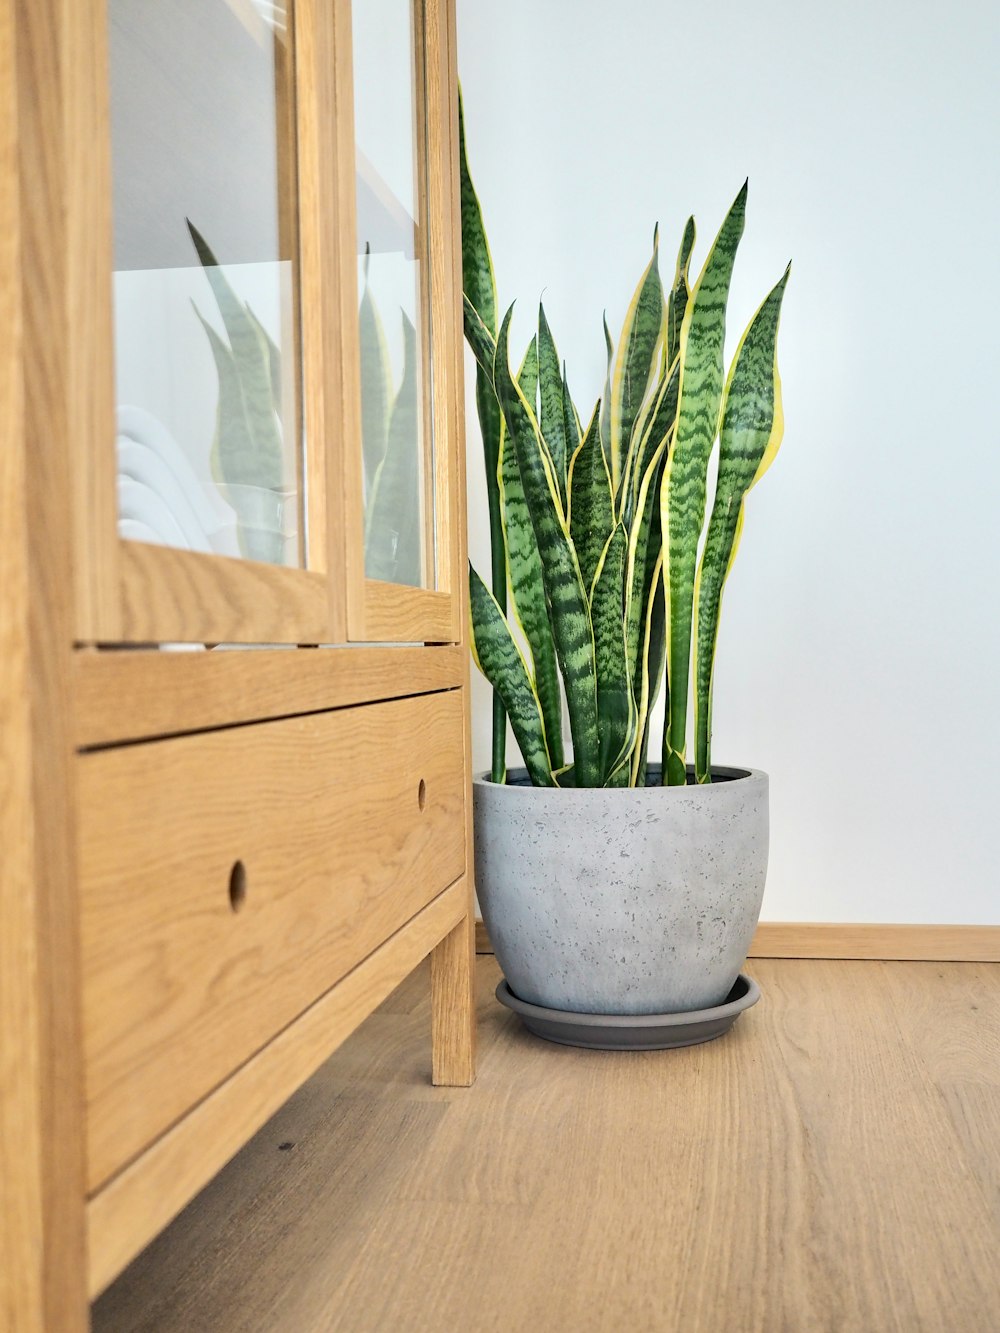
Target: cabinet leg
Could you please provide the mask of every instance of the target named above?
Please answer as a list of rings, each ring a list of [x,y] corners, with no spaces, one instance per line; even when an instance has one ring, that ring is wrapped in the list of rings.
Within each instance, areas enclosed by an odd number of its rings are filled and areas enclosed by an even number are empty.
[[[431,957],[432,1025],[432,1082],[439,1086],[471,1086],[475,1077],[476,1027],[474,985],[475,953],[475,923],[471,912],[434,948]]]

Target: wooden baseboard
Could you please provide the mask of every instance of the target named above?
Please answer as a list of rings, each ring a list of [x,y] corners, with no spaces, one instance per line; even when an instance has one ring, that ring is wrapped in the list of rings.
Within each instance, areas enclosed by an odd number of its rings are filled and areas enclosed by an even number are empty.
[[[758,926],[749,951],[749,957],[886,960],[1000,962],[1000,926],[893,924],[864,924],[764,922]],[[485,922],[476,920],[476,953],[493,953]]]

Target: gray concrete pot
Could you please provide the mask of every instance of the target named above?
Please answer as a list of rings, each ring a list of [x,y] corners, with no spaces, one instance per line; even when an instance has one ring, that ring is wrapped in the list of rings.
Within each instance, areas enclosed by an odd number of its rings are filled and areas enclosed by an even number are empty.
[[[522,1000],[551,1009],[606,1015],[668,1014],[710,1008],[725,1001],[742,966],[759,917],[768,857],[768,777],[756,770],[716,768],[711,785],[630,789],[546,789],[527,786],[524,770],[512,770],[505,785],[493,784],[485,774],[474,780],[476,886],[491,941],[511,990]]]

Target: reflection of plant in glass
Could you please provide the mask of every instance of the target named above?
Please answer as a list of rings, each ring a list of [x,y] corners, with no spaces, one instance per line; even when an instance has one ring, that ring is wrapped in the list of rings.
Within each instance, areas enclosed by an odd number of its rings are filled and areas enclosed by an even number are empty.
[[[365,255],[365,286],[359,310],[361,372],[362,430],[365,488],[365,568],[367,577],[419,587],[421,564],[419,510],[420,476],[419,472],[416,329],[403,310],[404,369],[399,389],[395,392],[385,330],[369,285],[370,254]]]
[[[245,556],[270,562],[282,562],[285,537],[282,520],[285,480],[281,428],[281,354],[249,306],[237,297],[209,245],[189,220],[189,232],[212,290],[228,337],[228,344],[194,306],[208,338],[218,373],[218,399],[211,459],[212,472],[224,496],[238,514],[240,548]]]

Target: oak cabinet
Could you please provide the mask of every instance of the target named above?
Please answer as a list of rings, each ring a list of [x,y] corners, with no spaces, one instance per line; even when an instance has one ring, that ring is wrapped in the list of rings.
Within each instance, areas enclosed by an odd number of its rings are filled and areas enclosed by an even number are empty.
[[[5,1062],[0,1147],[6,1195],[0,1310],[18,1330],[84,1328],[87,1304],[420,959],[432,953],[434,1081],[467,1085],[473,1078],[472,941],[457,144],[454,0],[33,0],[3,0],[0,21],[0,298],[9,336],[0,361],[0,416],[4,430],[2,700],[6,726],[0,983]]]

